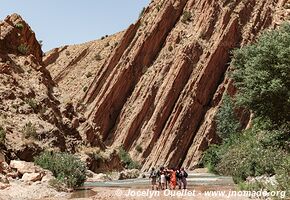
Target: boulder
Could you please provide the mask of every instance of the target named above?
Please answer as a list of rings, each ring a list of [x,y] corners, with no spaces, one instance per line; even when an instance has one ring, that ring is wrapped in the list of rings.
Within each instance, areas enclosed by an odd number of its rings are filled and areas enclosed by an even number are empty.
[[[129,170],[125,170],[119,173],[119,177],[118,180],[131,179],[138,178],[140,175],[140,170],[136,169],[133,169]]]
[[[0,182],[0,190],[3,190],[9,187],[11,185],[3,183]]]
[[[21,180],[25,182],[33,182],[40,181],[42,178],[43,174],[41,173],[24,173]]]
[[[36,173],[44,171],[39,167],[34,164],[35,163],[30,162],[14,160],[13,159],[10,163],[10,167],[13,169],[16,169],[19,173],[23,175],[23,174],[28,173]]]
[[[55,178],[53,175],[53,173],[47,170],[44,171],[44,176],[42,177],[41,182],[49,182],[50,180],[54,180]]]

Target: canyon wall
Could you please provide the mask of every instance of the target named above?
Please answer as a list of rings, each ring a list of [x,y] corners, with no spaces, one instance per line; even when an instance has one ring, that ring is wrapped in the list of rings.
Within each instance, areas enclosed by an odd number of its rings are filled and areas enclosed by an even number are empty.
[[[215,133],[215,126],[214,119],[224,93],[235,94],[235,89],[232,80],[228,78],[227,73],[230,69],[230,53],[234,48],[238,48],[254,41],[257,36],[265,29],[278,27],[283,21],[289,20],[289,2],[284,0],[153,0],[137,21],[126,30],[111,36],[105,36],[99,40],[77,45],[66,46],[54,49],[46,53],[43,59],[43,64],[51,75],[60,104],[72,105],[83,123],[76,127],[82,136],[92,146],[99,146],[103,149],[123,146],[133,158],[143,164],[143,171],[155,165],[175,166],[182,165],[191,169],[197,165],[203,152],[210,144],[218,142],[219,139]],[[246,125],[249,113],[239,113],[242,120]]]

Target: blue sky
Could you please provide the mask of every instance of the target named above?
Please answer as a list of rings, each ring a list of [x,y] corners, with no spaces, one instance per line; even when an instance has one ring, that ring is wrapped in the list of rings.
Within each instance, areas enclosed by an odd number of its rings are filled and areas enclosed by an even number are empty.
[[[20,14],[29,24],[35,32],[38,40],[43,40],[43,49],[44,51],[67,44],[75,44],[97,39],[105,35],[109,35],[125,29],[132,23],[136,21],[142,8],[150,4],[150,0],[81,0],[83,1],[75,0],[1,0],[0,11],[0,19],[3,20],[8,15],[14,13]]]

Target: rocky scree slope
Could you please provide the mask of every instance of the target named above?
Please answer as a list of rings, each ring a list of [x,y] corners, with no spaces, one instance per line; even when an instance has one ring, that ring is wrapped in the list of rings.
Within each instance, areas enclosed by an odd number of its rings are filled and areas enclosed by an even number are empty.
[[[6,134],[5,140],[1,142],[1,148],[8,159],[19,159],[28,161],[32,161],[34,156],[45,149],[51,149],[65,151],[74,152],[77,145],[82,143],[82,138],[77,130],[78,122],[78,116],[74,111],[70,104],[63,104],[62,106],[57,98],[58,94],[55,83],[52,79],[49,72],[44,66],[42,60],[43,53],[34,33],[25,21],[18,14],[13,14],[0,23],[0,28],[1,32],[0,39],[0,125]]]

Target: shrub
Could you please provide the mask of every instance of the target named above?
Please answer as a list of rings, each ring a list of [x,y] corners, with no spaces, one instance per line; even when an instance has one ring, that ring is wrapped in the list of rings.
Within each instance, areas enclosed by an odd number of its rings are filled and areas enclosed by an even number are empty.
[[[171,45],[168,47],[168,51],[172,52],[173,51],[173,47]]]
[[[284,153],[273,145],[266,146],[261,143],[263,139],[265,132],[260,130],[256,126],[244,132],[235,142],[233,142],[227,150],[221,157],[220,161],[217,166],[217,171],[222,174],[227,175],[232,175],[236,183],[243,181],[250,176],[258,176],[266,174],[270,176],[275,174],[275,167],[279,166]]]
[[[233,77],[239,90],[238,96],[237,97],[238,103],[250,109],[258,116],[270,119],[277,124],[280,124],[290,119],[290,87],[290,61],[289,57],[290,53],[290,24],[288,23],[282,26],[277,30],[265,32],[260,38],[259,36],[257,43],[234,51],[234,54],[232,63],[234,67]]]
[[[30,99],[26,99],[26,103],[34,110],[36,110],[38,106],[36,100],[32,98],[28,98]]]
[[[22,23],[18,23],[14,26],[18,29],[21,30],[23,30],[24,26]]]
[[[86,92],[88,88],[88,86],[85,86],[83,89],[84,92]]]
[[[0,144],[3,144],[5,142],[6,136],[6,132],[2,126],[0,126]]]
[[[32,138],[37,139],[37,134],[35,125],[34,125],[30,122],[29,122],[26,124],[25,125],[22,131],[23,131],[23,134],[24,138],[29,139],[27,138]]]
[[[119,150],[119,154],[118,154],[121,161],[125,167],[125,168],[130,169],[139,169],[140,167],[140,166],[137,162],[133,161],[131,157],[127,151],[122,147],[120,147]]]
[[[86,75],[87,78],[90,78],[93,74],[90,72],[89,71]]]
[[[110,45],[110,43],[108,41],[105,45],[105,47],[111,46]]]
[[[187,11],[186,10],[183,14],[181,21],[184,23],[186,23],[190,21],[191,21],[192,16],[191,12]]]
[[[64,184],[69,188],[73,188],[78,187],[82,185],[86,179],[86,170],[85,163],[84,163],[79,159],[73,155],[66,153],[58,153],[44,152],[39,156],[35,158],[35,163],[45,169],[46,169],[50,170],[57,179],[59,181]]]
[[[216,117],[217,133],[220,138],[225,139],[229,138],[232,135],[230,134],[235,134],[237,133],[240,126],[239,122],[236,117],[234,111],[234,104],[229,95],[224,95],[222,105],[218,111]]]
[[[100,54],[96,54],[95,57],[96,60],[98,61],[102,60],[102,58]]]
[[[143,149],[140,145],[137,145],[135,149],[137,152],[142,153]]]
[[[275,172],[276,170],[276,177],[278,184],[278,189],[282,191],[286,191],[288,196],[290,196],[290,156],[289,154],[286,158],[285,156],[281,164],[282,165],[277,166]]]
[[[146,8],[144,6],[139,14],[139,18],[140,18],[144,15]]]
[[[26,44],[23,44],[19,45],[17,49],[18,49],[18,50],[21,54],[26,55],[29,53],[29,48]]]

